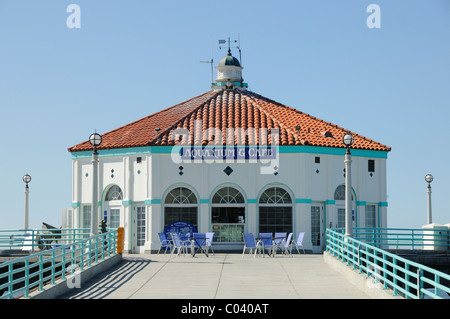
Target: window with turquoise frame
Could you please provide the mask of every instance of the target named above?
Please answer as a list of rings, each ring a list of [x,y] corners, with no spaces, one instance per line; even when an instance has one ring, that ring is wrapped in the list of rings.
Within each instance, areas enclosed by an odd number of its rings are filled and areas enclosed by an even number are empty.
[[[365,216],[365,227],[370,228],[375,228],[376,226],[376,205],[366,205]]]
[[[83,215],[82,224],[82,228],[90,228],[91,226],[91,207],[90,205],[86,205],[84,206],[83,207]]]
[[[245,223],[245,201],[243,196],[240,191],[233,187],[223,187],[216,192],[213,197],[211,203],[211,222],[214,235],[213,242],[231,243],[238,242],[242,242]]]
[[[165,198],[164,203],[164,228],[165,228],[172,223],[180,221],[186,222],[191,224],[198,229],[198,200],[195,194],[189,189],[185,187],[176,187],[169,192]]]
[[[293,219],[292,214],[293,210],[292,208],[293,202],[291,197],[287,191],[280,187],[272,187],[265,190],[261,195],[259,201],[259,233],[277,233],[284,232],[289,233],[293,231]]]

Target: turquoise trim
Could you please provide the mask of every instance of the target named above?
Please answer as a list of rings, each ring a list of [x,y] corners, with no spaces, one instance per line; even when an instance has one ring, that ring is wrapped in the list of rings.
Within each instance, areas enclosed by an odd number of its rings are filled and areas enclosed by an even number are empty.
[[[357,204],[359,206],[366,206],[367,202],[366,204],[366,201],[357,201],[356,205]]]
[[[257,203],[257,199],[249,199],[246,201],[250,204],[256,204]]]
[[[123,148],[113,149],[99,150],[99,157],[128,156],[155,154],[170,154],[175,146],[144,146],[142,147]],[[345,152],[345,148],[336,148],[312,146],[278,146],[278,152],[286,154],[298,153],[305,154],[314,154],[335,155],[344,156]],[[380,158],[387,159],[388,151],[361,150],[357,149],[352,149],[351,152],[352,156],[361,157]],[[78,152],[71,152],[72,159],[84,159],[92,157],[92,151],[82,151]],[[203,148],[214,148],[217,146],[206,146]],[[248,148],[250,146],[238,146],[239,147],[244,147]],[[179,149],[180,145],[175,147]]]
[[[381,207],[388,207],[388,202],[380,202],[379,205]]]
[[[79,207],[77,208],[81,207],[81,203],[79,202],[72,202],[71,207]]]
[[[305,153],[314,154],[335,155],[344,156],[347,149],[343,148],[320,147],[318,146],[279,146],[279,153]],[[363,150],[355,149],[351,149],[351,156],[361,157],[382,158],[387,158],[388,152],[384,151]]]
[[[145,204],[147,205],[152,204],[160,204],[162,203],[161,199],[147,199],[149,200],[145,200],[144,203]]]
[[[122,205],[132,205],[133,203],[133,201],[129,200],[123,200],[122,203]]]
[[[228,82],[216,82],[218,83],[214,83],[210,86],[213,87],[219,87],[228,85]],[[232,82],[230,83],[234,85],[235,86],[239,86],[239,88],[242,84],[243,87],[248,87],[248,83],[242,83],[241,85],[241,82]]]
[[[150,145],[145,147],[139,147],[127,148],[113,149],[99,150],[99,157],[125,156],[137,155],[141,155],[154,153],[158,153],[156,149],[152,151]],[[72,159],[92,158],[92,151],[82,151],[80,152],[72,152]],[[171,153],[168,151],[164,153]],[[160,148],[166,148],[165,146]],[[173,147],[167,147],[171,149]]]
[[[310,204],[313,202],[311,201],[313,200],[309,199],[296,198],[295,201],[296,204]]]
[[[209,204],[209,199],[200,199],[200,204]]]
[[[325,205],[335,205],[335,200],[326,200],[325,203]]]

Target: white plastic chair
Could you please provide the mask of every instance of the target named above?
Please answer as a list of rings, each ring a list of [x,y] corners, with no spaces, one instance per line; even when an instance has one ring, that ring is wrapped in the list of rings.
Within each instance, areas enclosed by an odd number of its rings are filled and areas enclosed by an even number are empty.
[[[188,232],[184,234],[179,234],[179,236],[181,243],[185,248],[186,252],[191,245],[191,234]]]
[[[302,244],[305,233],[306,232],[300,232],[298,237],[297,240],[298,241],[292,241],[292,246],[295,246],[297,250],[297,251],[300,255],[300,252],[298,248],[299,248],[300,246],[303,251],[304,254],[305,252],[305,251]],[[291,246],[291,250],[292,252],[292,248]]]
[[[176,249],[178,249],[177,254],[178,257],[182,251],[185,256],[185,247],[183,243],[181,241],[178,234],[174,233],[171,233],[173,246],[172,254],[172,256]]]
[[[278,248],[283,249],[283,246],[286,240],[287,233],[285,232],[283,233],[275,233],[274,240],[274,244],[276,247],[275,249],[277,252]]]
[[[287,255],[288,253],[292,258],[292,249],[288,249],[291,248],[291,244],[293,235],[293,233],[289,233],[289,234],[286,240],[283,242],[281,247],[283,251],[283,253]]]
[[[214,233],[213,232],[209,232],[205,234],[207,238],[206,242],[208,249],[209,247],[212,251],[214,256],[215,256],[215,252],[214,252],[212,244],[213,240]]]

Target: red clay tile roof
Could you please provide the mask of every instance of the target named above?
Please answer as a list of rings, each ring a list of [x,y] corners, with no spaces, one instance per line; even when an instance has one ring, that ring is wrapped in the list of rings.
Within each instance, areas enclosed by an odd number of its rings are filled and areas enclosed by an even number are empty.
[[[102,135],[102,143],[98,149],[105,149],[137,147],[154,145],[158,146],[183,145],[272,145],[278,142],[272,140],[270,133],[272,128],[279,129],[278,145],[302,145],[343,148],[342,138],[345,133],[350,132],[355,139],[351,149],[359,149],[383,151],[390,151],[391,148],[335,125],[269,99],[250,91],[242,90],[224,90],[222,91],[209,91],[186,101],[126,125]],[[71,152],[84,151],[94,148],[86,141],[67,149]],[[188,135],[176,135],[183,128]],[[300,126],[300,133],[295,127]],[[160,129],[156,135],[156,128]]]

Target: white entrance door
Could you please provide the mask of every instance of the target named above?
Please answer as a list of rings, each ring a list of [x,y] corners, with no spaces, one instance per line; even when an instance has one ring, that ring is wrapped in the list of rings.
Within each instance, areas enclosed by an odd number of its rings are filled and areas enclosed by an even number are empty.
[[[312,253],[323,253],[324,237],[324,221],[323,204],[317,203],[313,203],[311,206],[311,233]]]
[[[135,211],[136,215],[135,224],[136,225],[135,230],[135,236],[136,234],[135,241],[136,249],[137,251],[142,253],[144,249],[144,247],[146,240],[146,211],[145,206],[135,206]]]
[[[109,215],[107,221],[107,225],[111,228],[116,228],[120,227],[120,207],[116,207],[118,208],[110,208],[109,213]]]
[[[101,218],[105,220],[108,228],[116,228],[120,227],[121,223],[121,203],[117,203],[109,201],[104,204],[103,208],[103,212]]]

